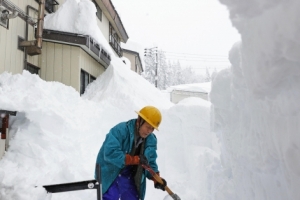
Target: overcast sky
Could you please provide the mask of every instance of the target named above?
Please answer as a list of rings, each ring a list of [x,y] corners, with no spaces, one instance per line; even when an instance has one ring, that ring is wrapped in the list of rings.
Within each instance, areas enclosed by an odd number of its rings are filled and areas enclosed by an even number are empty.
[[[156,46],[161,50],[166,51],[166,54],[169,59],[179,59],[182,65],[189,65],[198,71],[206,71],[202,69],[209,65],[211,69],[217,68],[218,71],[222,66],[226,66],[230,65],[227,61],[228,52],[236,41],[240,41],[240,36],[235,28],[233,27],[229,18],[229,13],[226,7],[217,0],[125,0],[112,0],[115,7],[121,18],[130,39],[148,48]]]

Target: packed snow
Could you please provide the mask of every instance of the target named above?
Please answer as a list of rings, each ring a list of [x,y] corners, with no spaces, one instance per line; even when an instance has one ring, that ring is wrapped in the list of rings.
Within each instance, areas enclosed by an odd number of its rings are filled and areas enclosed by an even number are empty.
[[[198,171],[200,166],[204,170],[202,159],[209,160],[218,155],[213,152],[209,124],[209,114],[210,102],[194,98],[187,99],[176,105],[172,104],[162,93],[140,76],[125,68],[111,65],[100,77],[89,86],[86,92],[82,97],[72,88],[57,82],[46,82],[26,71],[22,74],[14,75],[4,73],[0,75],[0,101],[1,109],[17,111],[17,117],[10,117],[10,147],[0,162],[0,199],[70,199],[96,199],[96,190],[53,194],[47,194],[41,186],[45,185],[80,181],[93,179],[96,156],[108,130],[116,124],[136,117],[135,111],[146,105],[154,105],[162,111],[163,119],[159,132],[155,132],[158,138],[158,161],[161,174],[168,182],[170,188],[182,198],[197,199],[199,182],[195,180],[195,184],[189,180],[205,176],[202,171]],[[163,199],[167,193],[154,189],[152,181],[148,181],[147,199]]]
[[[173,105],[164,94],[138,75],[126,68],[121,62],[114,59],[109,68],[90,85],[82,97],[72,88],[56,82],[45,82],[38,77],[25,71],[21,74],[14,75],[7,73],[0,74],[0,109],[18,111],[17,116],[10,119],[10,145],[8,150],[0,161],[0,199],[42,200],[79,199],[92,200],[96,199],[96,194],[93,190],[52,194],[47,194],[42,185],[88,180],[93,178],[96,155],[109,129],[117,123],[136,117],[135,111],[146,105],[155,105],[162,111],[163,119],[159,132],[155,132],[158,139],[158,163],[161,174],[167,181],[169,186],[181,199],[198,200],[239,200],[268,199],[277,200],[288,199],[293,200],[300,199],[300,192],[298,188],[300,184],[300,140],[299,136],[300,106],[299,102],[300,94],[300,56],[299,12],[300,4],[299,0],[279,1],[262,0],[252,1],[219,0],[228,7],[233,25],[238,29],[242,37],[242,41],[235,44],[229,53],[231,68],[219,72],[213,79],[210,95],[210,102],[197,98],[187,98]],[[148,180],[146,196],[146,200],[161,199],[171,199],[166,192],[154,189],[152,183]],[[81,0],[81,4],[89,1]]]
[[[184,84],[172,86],[167,89],[168,91],[177,90],[184,91],[193,92],[208,93],[206,94],[210,93],[211,89],[211,82],[205,82],[201,83],[198,83]]]

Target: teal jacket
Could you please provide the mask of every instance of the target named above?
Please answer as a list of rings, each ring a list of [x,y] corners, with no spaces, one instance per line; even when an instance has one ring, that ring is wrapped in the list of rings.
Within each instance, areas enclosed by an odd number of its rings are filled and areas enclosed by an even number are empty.
[[[96,162],[98,164],[101,166],[102,191],[103,195],[108,189],[120,172],[125,166],[125,154],[129,154],[131,151],[134,139],[134,134],[136,119],[133,119],[126,122],[120,123],[113,127],[106,136],[105,140],[99,151]],[[145,145],[144,156],[148,159],[150,167],[156,172],[158,172],[158,167],[156,162],[157,156],[156,149],[157,151],[157,140],[155,135],[152,133],[147,136],[145,140]],[[146,177],[151,180],[152,176],[148,171],[144,170],[141,181],[141,192],[140,196],[142,200],[143,200],[145,196],[146,184]]]

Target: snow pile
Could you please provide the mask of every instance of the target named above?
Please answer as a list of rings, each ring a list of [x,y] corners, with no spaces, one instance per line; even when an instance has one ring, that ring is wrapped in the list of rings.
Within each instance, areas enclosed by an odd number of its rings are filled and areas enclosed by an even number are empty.
[[[134,109],[138,109],[146,105],[150,105],[150,104],[159,108],[170,108],[173,104],[165,96],[165,95],[146,80],[142,77],[138,75],[134,72],[123,67],[110,67],[101,75],[102,79],[97,79],[94,83],[87,87],[86,91],[83,97],[94,101],[106,101],[113,105],[118,107],[122,103],[121,108],[127,108],[128,111]],[[136,99],[137,97],[142,100],[140,105],[136,105]],[[112,63],[112,65],[118,66],[120,62],[114,61]],[[145,96],[145,91],[147,93]]]
[[[170,91],[175,90],[176,90],[192,92],[209,93],[211,89],[211,82],[206,82],[204,83],[200,83],[184,84],[180,85],[172,86],[166,90]]]
[[[136,117],[135,111],[148,104],[156,106],[161,109],[163,117],[160,131],[156,133],[158,140],[158,162],[161,174],[168,182],[170,188],[182,198],[195,200],[207,190],[206,182],[200,181],[207,177],[206,167],[219,157],[213,150],[212,138],[209,125],[210,103],[206,101],[200,101],[196,98],[187,99],[175,105],[168,101],[163,94],[137,74],[121,66],[116,62],[111,62],[117,65],[109,67],[106,72],[95,80],[88,88],[83,98],[72,88],[57,82],[46,82],[40,79],[37,75],[33,75],[25,71],[21,74],[13,75],[6,73],[0,74],[0,109],[4,109],[18,112],[16,117],[10,116],[10,146],[8,150],[0,161],[0,199],[7,200],[13,199],[20,200],[55,200],[66,199],[79,200],[83,199],[90,200],[96,199],[96,190],[47,194],[41,186],[45,185],[80,181],[93,179],[96,156],[106,134],[112,126],[120,122]],[[154,189],[152,181],[148,181],[147,188],[146,200],[167,198],[167,193]]]
[[[210,96],[213,107],[213,130],[218,134],[222,144],[221,151],[221,165],[216,164],[212,171],[215,175],[212,181],[211,190],[212,199],[234,199],[238,200],[243,199],[300,199],[300,192],[298,188],[300,181],[300,143],[299,136],[300,106],[299,102],[300,94],[300,59],[299,55],[300,49],[300,37],[299,33],[300,27],[300,2],[296,0],[284,1],[279,0],[245,1],[219,0],[228,6],[233,24],[237,27],[242,37],[242,42],[234,45],[229,55],[232,67],[217,74],[213,82]]]
[[[97,21],[96,12],[97,12],[96,8],[94,4],[91,0],[66,0],[59,8],[56,12],[46,15],[44,22],[44,29],[56,30],[66,32],[88,35],[95,39],[101,46],[107,52],[111,55],[114,55],[110,47],[98,26]]]

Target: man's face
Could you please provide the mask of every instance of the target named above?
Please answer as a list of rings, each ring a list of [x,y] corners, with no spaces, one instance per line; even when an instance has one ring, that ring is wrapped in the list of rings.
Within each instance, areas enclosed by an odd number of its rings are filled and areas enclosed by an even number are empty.
[[[139,133],[140,137],[145,138],[151,133],[155,130],[154,129],[150,124],[145,121],[141,127],[140,126]]]

